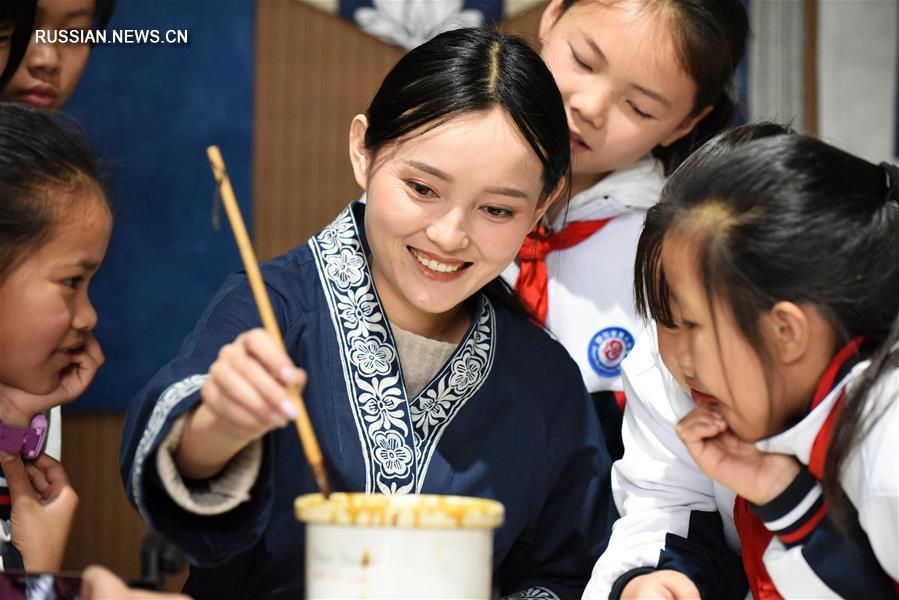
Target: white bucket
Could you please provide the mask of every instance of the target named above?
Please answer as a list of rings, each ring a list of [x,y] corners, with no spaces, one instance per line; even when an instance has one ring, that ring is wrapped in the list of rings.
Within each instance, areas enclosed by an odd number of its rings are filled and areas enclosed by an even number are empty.
[[[396,496],[334,493],[326,500],[319,494],[304,495],[295,500],[295,518],[306,523],[306,593],[308,598],[394,598],[489,599],[491,595],[493,529],[502,523],[504,506],[497,501],[464,497],[429,495],[400,495]]]

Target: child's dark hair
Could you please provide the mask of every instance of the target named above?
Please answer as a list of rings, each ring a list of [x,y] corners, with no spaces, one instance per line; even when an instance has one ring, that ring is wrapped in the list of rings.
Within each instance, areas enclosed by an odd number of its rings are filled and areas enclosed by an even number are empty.
[[[0,91],[2,91],[16,71],[25,55],[32,36],[37,7],[37,0],[6,0],[0,4],[0,24],[5,25],[9,24],[13,25],[14,29],[10,45],[9,59],[6,66],[0,74]],[[108,24],[113,14],[116,4],[116,0],[96,0],[92,27],[97,30],[104,29]]]
[[[460,29],[441,34],[405,55],[387,75],[367,111],[369,124],[365,137],[365,147],[374,153],[382,146],[422,128],[434,128],[458,115],[500,107],[506,111],[541,162],[543,185],[541,203],[546,201],[570,170],[570,149],[567,121],[561,95],[550,72],[540,57],[521,39],[482,29]],[[523,310],[519,299],[498,276],[484,290],[490,297],[519,311]]]
[[[63,125],[57,117],[28,106],[14,103],[0,102],[0,282],[27,252],[47,241],[57,220],[71,207],[71,203],[94,191],[109,209],[107,197],[103,190],[98,164],[77,132],[69,126]],[[64,194],[54,193],[60,190],[68,192]]]
[[[646,321],[651,319],[670,329],[674,325],[668,302],[668,291],[661,265],[661,249],[665,231],[664,210],[656,204],[647,211],[642,232],[638,242],[634,271],[634,288],[635,308],[638,315]],[[753,140],[779,135],[796,134],[790,126],[768,121],[762,121],[736,127],[719,134],[707,142],[680,166],[685,169],[697,168],[691,165],[707,161]],[[678,194],[677,187],[683,182],[683,178],[678,177],[668,180],[663,196],[669,194]]]
[[[4,88],[15,72],[25,55],[32,33],[36,12],[37,0],[17,0],[13,1],[0,3],[0,25],[12,25],[13,32],[10,44],[9,58],[5,67],[0,73],[0,92]]]
[[[113,15],[117,0],[96,0],[95,5],[93,28],[99,30],[105,29]]]
[[[899,367],[899,177],[895,165],[875,165],[813,138],[799,135],[781,135],[750,142],[726,152],[683,163],[664,190],[653,225],[665,232],[687,235],[696,249],[698,272],[708,299],[720,298],[729,306],[739,329],[766,364],[770,362],[757,326],[760,315],[781,300],[816,308],[831,324],[841,345],[860,335],[876,350],[870,366],[848,393],[828,451],[823,486],[835,523],[844,524],[849,505],[838,480],[843,463],[885,407],[870,411],[866,398],[883,375]]]
[[[690,153],[711,137],[732,125],[739,112],[734,96],[732,80],[735,70],[743,58],[750,30],[747,12],[740,0],[640,0],[649,9],[654,9],[667,15],[673,27],[678,51],[677,59],[683,69],[695,82],[697,91],[690,117],[696,116],[708,105],[714,109],[698,123],[690,133],[666,147],[657,146],[652,154],[663,163],[665,174],[670,175]],[[562,13],[575,4],[590,1],[614,6],[623,0],[562,0]]]

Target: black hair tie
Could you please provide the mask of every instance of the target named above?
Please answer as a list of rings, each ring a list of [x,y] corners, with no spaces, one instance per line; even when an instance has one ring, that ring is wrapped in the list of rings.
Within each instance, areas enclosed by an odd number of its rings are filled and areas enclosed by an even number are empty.
[[[899,204],[899,167],[893,164],[886,162],[881,162],[880,166],[885,176],[885,181],[887,193],[886,197],[888,201],[891,200]]]

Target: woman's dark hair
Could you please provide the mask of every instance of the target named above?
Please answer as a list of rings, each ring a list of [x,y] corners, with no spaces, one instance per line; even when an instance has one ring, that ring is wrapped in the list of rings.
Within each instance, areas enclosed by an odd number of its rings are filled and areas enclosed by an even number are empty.
[[[90,191],[99,191],[100,198],[109,207],[97,163],[77,132],[71,127],[63,124],[58,117],[28,106],[15,103],[0,102],[0,282],[27,252],[39,246],[51,236],[54,225],[76,201],[86,197]]]
[[[25,55],[32,33],[36,12],[36,0],[16,0],[0,4],[0,25],[12,25],[14,29],[10,45],[9,59],[5,68],[0,73],[0,91],[2,91],[17,69]]]
[[[367,110],[368,126],[364,140],[366,148],[372,152],[413,132],[436,127],[458,115],[500,107],[509,115],[542,164],[543,186],[540,201],[545,202],[570,170],[570,151],[567,121],[561,95],[550,72],[540,57],[522,39],[482,29],[460,29],[441,34],[406,54],[387,75]],[[524,310],[517,296],[498,276],[483,289],[490,297],[518,311]]]
[[[655,9],[670,16],[670,22],[674,27],[679,63],[696,84],[697,91],[690,117],[697,116],[707,105],[714,108],[684,137],[665,147],[657,146],[652,154],[663,163],[665,174],[670,175],[679,164],[706,140],[732,125],[739,112],[732,81],[735,70],[743,58],[750,30],[746,9],[740,0],[640,0],[649,9]],[[611,5],[619,3],[623,0],[562,0],[562,13],[578,2],[594,1]]]
[[[653,225],[669,235],[684,236],[696,251],[698,273],[714,312],[713,296],[729,307],[740,331],[766,364],[770,363],[758,326],[760,315],[781,300],[814,307],[828,320],[842,345],[857,336],[864,336],[868,346],[875,348],[870,366],[848,392],[828,452],[822,485],[835,522],[843,525],[850,506],[838,481],[842,465],[886,406],[871,411],[867,396],[886,373],[899,367],[899,177],[899,171],[892,165],[875,165],[813,138],[799,135],[780,135],[749,142],[726,152],[688,160],[673,175],[663,191]]]
[[[668,291],[661,265],[661,247],[665,232],[664,209],[657,204],[647,211],[642,232],[638,242],[634,271],[634,292],[636,313],[647,321],[651,319],[670,329],[674,325],[668,302]],[[719,134],[704,144],[680,166],[685,169],[696,169],[696,164],[706,162],[711,158],[717,157],[753,140],[780,135],[787,135],[797,133],[789,126],[768,121],[762,121],[736,127]],[[677,189],[685,179],[679,177],[668,180],[666,194],[675,195],[679,193]]]

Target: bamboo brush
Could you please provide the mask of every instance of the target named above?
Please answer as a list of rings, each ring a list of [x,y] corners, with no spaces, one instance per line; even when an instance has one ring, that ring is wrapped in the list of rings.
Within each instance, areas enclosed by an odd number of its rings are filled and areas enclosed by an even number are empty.
[[[215,179],[245,267],[256,303],[265,329],[284,351],[285,346],[267,294],[254,252],[247,233],[220,150],[217,146],[209,146],[207,152]],[[320,448],[302,398],[297,388],[291,388],[291,397],[297,412],[295,423],[306,458],[309,463],[321,492],[327,498],[331,492]]]

